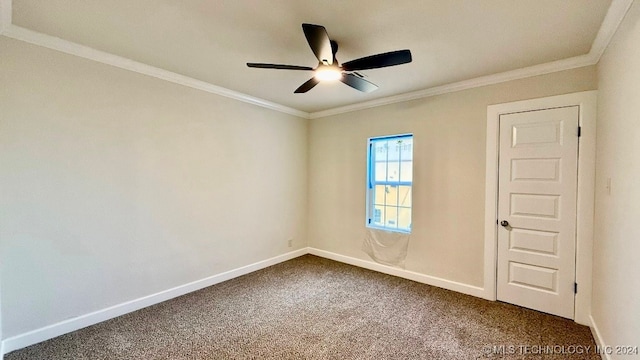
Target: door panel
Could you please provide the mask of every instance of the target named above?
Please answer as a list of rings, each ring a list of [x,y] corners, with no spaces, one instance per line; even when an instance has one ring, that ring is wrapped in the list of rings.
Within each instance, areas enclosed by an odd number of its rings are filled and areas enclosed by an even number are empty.
[[[512,140],[513,148],[534,147],[547,147],[553,145],[561,145],[561,123],[550,123],[520,124],[513,124],[512,129]]]
[[[511,166],[512,169],[511,174],[511,182],[521,181],[530,182],[528,181],[560,182],[560,159],[552,158],[546,159],[513,159]]]
[[[525,288],[532,288],[535,290],[541,290],[555,293],[557,290],[557,270],[555,269],[509,261],[509,284],[514,285],[521,286]]]
[[[498,221],[507,221],[508,225],[498,227],[498,266],[497,299],[568,318],[574,318],[575,252],[578,128],[579,108],[574,106],[500,115],[499,184],[498,209]]]
[[[548,255],[557,256],[557,245],[558,233],[554,232],[522,229],[512,229],[509,235],[509,251],[520,251],[540,254],[541,255]]]
[[[511,193],[510,206],[511,208],[510,215],[534,218],[545,218],[558,219],[558,210],[559,196],[553,195],[525,194],[519,193]]]

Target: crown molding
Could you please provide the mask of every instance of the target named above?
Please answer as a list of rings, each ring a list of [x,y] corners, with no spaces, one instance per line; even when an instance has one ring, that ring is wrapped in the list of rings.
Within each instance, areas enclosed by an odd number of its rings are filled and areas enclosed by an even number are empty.
[[[310,119],[314,119],[381,106],[396,103],[419,99],[454,92],[521,79],[566,70],[587,66],[596,64],[589,54],[570,58],[504,72],[480,77],[421,90],[364,102],[331,109],[312,113],[310,115]]]
[[[55,37],[17,26],[12,24],[12,0],[0,0],[0,34],[12,38],[106,64],[204,91],[306,119],[314,119],[396,103],[407,101],[485,86],[597,64],[632,4],[635,0],[613,0],[588,54],[537,65],[429,88],[412,92],[330,109],[311,113],[303,111],[255,97],[162,69]]]
[[[598,62],[611,41],[617,30],[631,6],[634,0],[613,0],[609,8],[597,35],[593,43],[589,54],[595,58],[596,63]]]
[[[29,43],[80,57],[153,77],[225,97],[303,118],[308,119],[309,113],[302,111],[235,91],[173,72],[102,51],[66,40],[31,30],[11,24],[3,31],[2,35]]]
[[[0,0],[0,34],[4,34],[4,31],[11,25],[12,21],[12,0]]]

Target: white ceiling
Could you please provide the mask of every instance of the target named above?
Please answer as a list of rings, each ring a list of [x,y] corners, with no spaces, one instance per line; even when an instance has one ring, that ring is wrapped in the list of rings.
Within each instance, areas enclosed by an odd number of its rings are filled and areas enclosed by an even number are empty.
[[[53,36],[306,112],[314,112],[391,96],[587,54],[607,13],[612,0],[368,0],[328,1],[306,0],[108,0],[13,0],[12,5],[12,24]],[[338,60],[344,62],[372,54],[402,49],[411,49],[414,61],[406,65],[360,72],[381,88],[366,95],[340,83],[323,83],[305,94],[293,94],[295,89],[312,76],[312,72],[256,69],[245,67],[247,62],[279,63],[315,67],[318,63],[306,42],[301,27],[303,22],[326,26],[330,37],[339,43]]]

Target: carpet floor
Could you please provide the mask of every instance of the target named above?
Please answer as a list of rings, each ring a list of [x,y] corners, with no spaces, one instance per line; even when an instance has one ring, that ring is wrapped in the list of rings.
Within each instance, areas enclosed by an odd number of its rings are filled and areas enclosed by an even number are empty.
[[[508,304],[489,301],[309,255],[295,259],[89,327],[7,354],[5,360],[43,359],[331,359],[601,359],[594,351],[595,345],[589,328],[568,320]]]

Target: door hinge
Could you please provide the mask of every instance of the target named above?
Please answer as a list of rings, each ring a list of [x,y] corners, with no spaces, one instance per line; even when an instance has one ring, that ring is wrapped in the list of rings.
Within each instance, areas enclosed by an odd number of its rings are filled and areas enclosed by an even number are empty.
[[[578,127],[577,136],[580,137],[581,137],[581,127],[580,126]]]
[[[578,290],[578,284],[574,282],[574,293],[577,294]]]

